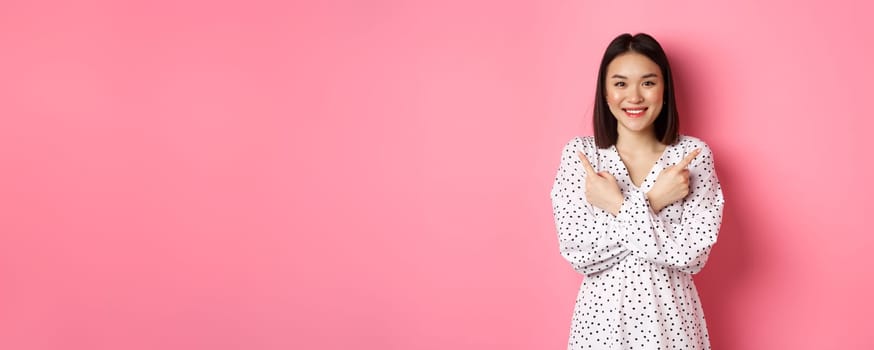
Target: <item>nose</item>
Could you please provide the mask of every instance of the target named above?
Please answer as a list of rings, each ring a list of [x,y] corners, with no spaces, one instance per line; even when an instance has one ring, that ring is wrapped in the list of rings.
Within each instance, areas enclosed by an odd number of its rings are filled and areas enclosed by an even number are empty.
[[[630,89],[628,98],[630,103],[638,103],[643,102],[643,97],[637,87]]]

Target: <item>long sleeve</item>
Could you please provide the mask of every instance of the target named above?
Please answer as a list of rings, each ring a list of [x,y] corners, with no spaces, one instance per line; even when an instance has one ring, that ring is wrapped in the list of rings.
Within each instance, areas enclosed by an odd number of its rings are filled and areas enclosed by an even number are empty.
[[[625,245],[624,233],[628,231],[622,228],[616,217],[607,213],[599,216],[585,197],[585,170],[577,155],[577,150],[584,152],[591,162],[597,159],[596,150],[593,143],[589,144],[579,137],[568,142],[563,149],[559,168],[551,191],[554,219],[558,235],[560,253],[580,274],[591,275],[611,268],[631,253]]]
[[[672,224],[661,219],[651,208],[644,192],[632,189],[625,194],[625,199],[616,218],[628,231],[628,246],[633,251],[632,256],[661,265],[665,265],[692,274],[700,272],[707,260],[712,247],[716,242],[721,224],[724,202],[722,190],[715,170],[712,152],[707,144],[703,144],[701,152],[689,166],[690,176],[690,193],[682,202],[682,213],[679,223]]]

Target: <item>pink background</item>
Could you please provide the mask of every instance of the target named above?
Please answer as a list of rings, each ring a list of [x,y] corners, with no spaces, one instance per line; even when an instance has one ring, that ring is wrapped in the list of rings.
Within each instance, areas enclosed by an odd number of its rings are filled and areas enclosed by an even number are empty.
[[[722,233],[706,269],[696,277],[715,349],[845,349],[874,347],[869,296],[874,295],[871,217],[872,171],[871,103],[874,90],[871,7],[861,1],[797,2],[610,1],[432,1],[187,2],[163,1],[3,2],[0,6],[0,161],[0,349],[564,349],[580,277],[559,255],[548,194],[563,144],[573,136],[590,134],[591,105],[599,59],[609,40],[621,32],[648,32],[663,42],[676,72],[684,132],[701,138],[713,147],[727,202]]]

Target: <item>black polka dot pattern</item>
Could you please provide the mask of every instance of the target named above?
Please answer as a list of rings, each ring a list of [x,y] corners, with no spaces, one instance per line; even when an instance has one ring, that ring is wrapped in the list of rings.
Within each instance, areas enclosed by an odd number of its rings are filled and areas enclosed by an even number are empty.
[[[586,276],[580,288],[573,314],[568,349],[711,349],[704,315],[692,277],[704,267],[721,225],[724,201],[711,150],[705,142],[692,136],[681,135],[678,142],[667,147],[639,188],[633,184],[626,168],[614,146],[598,150],[592,136],[574,137],[564,147],[559,168],[550,194],[561,255],[580,273]],[[651,209],[645,195],[652,187],[661,170],[678,162],[697,147],[702,149],[688,167],[690,174],[690,193],[685,199],[672,203],[657,214]],[[576,151],[586,154],[595,171],[608,171],[617,178],[624,200],[617,216],[589,204],[585,196],[585,171]]]

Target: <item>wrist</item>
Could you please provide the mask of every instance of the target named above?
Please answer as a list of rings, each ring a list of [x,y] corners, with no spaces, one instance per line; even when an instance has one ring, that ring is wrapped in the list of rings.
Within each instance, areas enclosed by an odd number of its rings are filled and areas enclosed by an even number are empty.
[[[662,208],[662,207],[656,196],[653,195],[650,190],[650,192],[645,193],[645,197],[649,205],[653,211],[654,213],[658,213]]]
[[[614,204],[613,208],[612,208],[611,212],[614,216],[618,216],[619,213],[621,209],[622,204],[624,200],[620,198],[620,200]]]

